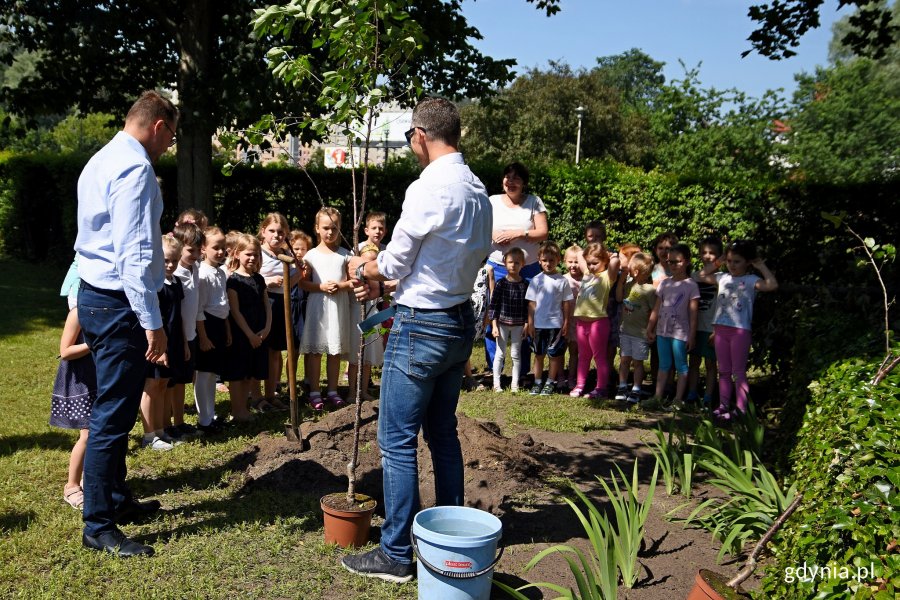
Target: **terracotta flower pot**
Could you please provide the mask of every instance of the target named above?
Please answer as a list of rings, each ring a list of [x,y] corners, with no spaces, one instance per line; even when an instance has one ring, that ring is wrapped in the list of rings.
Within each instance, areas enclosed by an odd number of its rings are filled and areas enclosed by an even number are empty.
[[[702,568],[695,577],[695,583],[686,600],[736,600],[750,598],[740,587],[736,590],[727,586],[727,578],[717,573]]]
[[[362,494],[356,494],[353,506],[348,506],[346,493],[334,493],[321,497],[320,502],[324,515],[324,528],[325,542],[335,544],[345,548],[350,547],[359,547],[364,545],[368,542],[372,514],[377,504],[373,498]]]

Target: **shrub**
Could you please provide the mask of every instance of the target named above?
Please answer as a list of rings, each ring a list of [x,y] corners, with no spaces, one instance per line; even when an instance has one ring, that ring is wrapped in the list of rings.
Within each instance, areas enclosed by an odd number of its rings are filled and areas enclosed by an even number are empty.
[[[820,379],[810,384],[811,398],[790,459],[794,467],[793,478],[806,499],[800,509],[785,526],[772,548],[775,559],[767,569],[761,588],[763,597],[777,597],[856,598],[894,599],[900,590],[900,443],[900,371],[895,370],[876,388],[867,383],[880,363],[880,358],[869,360],[850,358],[833,363]],[[856,568],[874,566],[874,573],[866,582],[838,578],[786,583],[784,569],[801,567],[804,563],[810,566],[848,568],[855,574]],[[895,342],[894,353],[900,349]]]

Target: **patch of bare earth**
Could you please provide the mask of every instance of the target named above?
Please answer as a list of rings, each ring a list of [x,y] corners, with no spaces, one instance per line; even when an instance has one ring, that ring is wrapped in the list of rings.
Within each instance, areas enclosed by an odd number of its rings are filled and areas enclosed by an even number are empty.
[[[652,473],[653,460],[644,443],[655,424],[653,419],[616,426],[608,430],[585,433],[556,433],[533,431],[510,437],[502,436],[498,424],[476,421],[460,413],[458,429],[464,454],[466,504],[495,514],[503,521],[502,545],[507,549],[495,572],[495,578],[515,587],[531,582],[549,582],[573,588],[576,582],[562,556],[550,556],[526,574],[522,571],[526,563],[541,550],[555,544],[568,544],[587,550],[588,544],[584,531],[571,509],[559,497],[566,492],[564,479],[575,481],[600,507],[608,506],[596,476],[607,477],[615,462],[630,476],[634,456],[640,457],[640,477],[642,498]],[[253,462],[246,468],[247,485],[289,489],[318,496],[346,489],[346,468],[353,446],[353,406],[301,425],[305,446],[276,435],[261,434],[252,450]],[[664,519],[665,514],[685,501],[681,496],[668,497],[660,481],[646,527],[645,545],[638,559],[641,567],[638,584],[632,589],[620,588],[620,598],[648,600],[686,598],[698,568],[708,568],[729,574],[737,571],[737,564],[716,565],[717,546],[706,531],[687,530]],[[375,525],[379,525],[383,512],[381,456],[377,446],[377,402],[363,404],[357,491],[374,497],[378,502]],[[434,505],[434,476],[427,444],[420,438],[419,449],[420,491],[423,509]],[[552,592],[528,591],[531,598],[553,597]],[[507,597],[495,588],[493,598]],[[372,533],[377,540],[377,526]]]

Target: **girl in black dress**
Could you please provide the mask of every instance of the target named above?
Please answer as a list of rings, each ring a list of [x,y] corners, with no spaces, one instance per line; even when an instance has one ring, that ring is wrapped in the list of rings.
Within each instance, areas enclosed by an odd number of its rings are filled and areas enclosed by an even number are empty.
[[[229,383],[233,419],[240,421],[251,421],[252,416],[247,405],[247,401],[252,379],[266,381],[269,371],[267,339],[271,330],[272,314],[265,281],[258,271],[261,261],[261,248],[259,240],[247,234],[240,234],[236,241],[230,260],[231,274],[226,282],[230,309],[230,319],[233,342],[228,349],[224,377]]]

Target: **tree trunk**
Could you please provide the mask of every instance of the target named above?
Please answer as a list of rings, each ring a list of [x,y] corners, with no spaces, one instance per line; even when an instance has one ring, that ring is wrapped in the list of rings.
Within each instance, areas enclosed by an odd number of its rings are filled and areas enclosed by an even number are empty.
[[[180,116],[178,129],[177,160],[177,182],[179,211],[192,207],[200,209],[208,216],[211,223],[216,221],[212,201],[212,152],[211,141],[215,128],[213,101],[210,92],[213,88],[205,81],[210,75],[210,65],[214,48],[212,23],[218,12],[209,0],[189,0],[183,4],[184,16],[177,35],[181,52],[178,77],[178,87]]]

